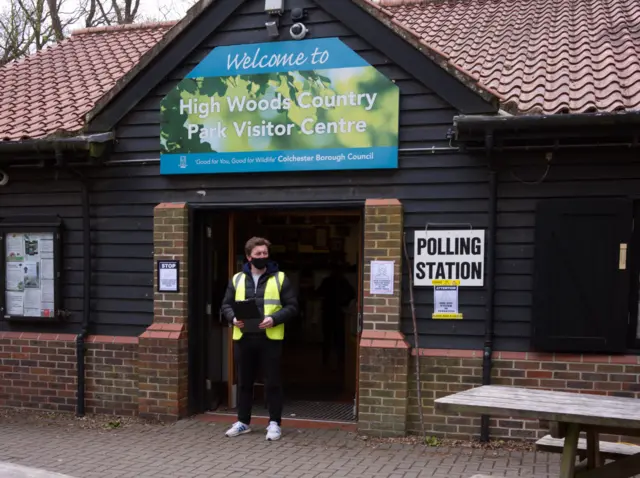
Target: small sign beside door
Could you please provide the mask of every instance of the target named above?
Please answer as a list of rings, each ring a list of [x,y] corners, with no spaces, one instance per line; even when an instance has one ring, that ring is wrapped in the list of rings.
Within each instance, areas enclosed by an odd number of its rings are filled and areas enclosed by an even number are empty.
[[[395,261],[381,261],[373,260],[371,263],[370,294],[394,295],[394,267]]]
[[[158,292],[179,292],[179,265],[180,261],[176,260],[158,260],[157,263],[158,285]]]

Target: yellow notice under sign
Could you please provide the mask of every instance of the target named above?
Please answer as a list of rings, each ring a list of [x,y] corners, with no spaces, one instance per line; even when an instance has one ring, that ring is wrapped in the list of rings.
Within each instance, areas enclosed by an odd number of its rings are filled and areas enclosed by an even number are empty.
[[[432,315],[432,319],[461,319],[463,318],[463,314],[459,313],[433,313]]]
[[[432,285],[435,286],[459,286],[460,284],[460,280],[432,280]]]

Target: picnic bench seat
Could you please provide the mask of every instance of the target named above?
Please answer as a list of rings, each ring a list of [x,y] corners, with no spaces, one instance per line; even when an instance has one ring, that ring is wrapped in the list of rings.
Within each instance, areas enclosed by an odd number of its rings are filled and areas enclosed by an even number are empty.
[[[558,478],[632,478],[640,475],[640,448],[630,445],[615,443],[600,443],[599,435],[626,435],[640,437],[640,408],[636,398],[606,396],[493,385],[484,385],[435,399],[434,408],[440,412],[449,413],[470,413],[528,419],[542,420],[551,424],[557,423],[557,431],[551,433],[538,444],[539,449],[543,448],[546,441],[556,437],[565,439],[549,441],[547,450],[558,451],[562,447]],[[577,465],[576,458],[581,455],[587,458]],[[582,432],[586,432],[586,440],[578,440]],[[606,457],[615,458],[609,461]]]
[[[600,455],[605,459],[615,460],[640,453],[640,446],[600,441],[599,443]],[[536,450],[554,453],[562,453],[564,445],[564,438],[554,438],[550,435],[547,435],[536,442]],[[578,446],[577,453],[582,460],[587,456],[587,443],[586,439],[580,438],[578,441]]]

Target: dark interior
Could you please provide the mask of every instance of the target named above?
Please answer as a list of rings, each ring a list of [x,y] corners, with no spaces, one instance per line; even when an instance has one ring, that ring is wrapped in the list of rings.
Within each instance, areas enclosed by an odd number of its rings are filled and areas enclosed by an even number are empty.
[[[251,236],[263,236],[272,243],[271,256],[294,284],[298,294],[300,313],[297,319],[286,328],[283,356],[283,380],[287,400],[340,401],[353,401],[356,389],[357,331],[357,312],[361,241],[361,217],[359,211],[247,211],[235,214],[235,270],[240,270],[245,260],[244,244]],[[323,323],[332,319],[322,312],[322,305],[333,289],[320,287],[324,279],[330,275],[336,264],[340,265],[340,273],[347,282],[340,290],[342,301],[353,293],[353,298],[342,314],[331,315],[335,320],[323,328]],[[322,290],[328,291],[323,297]]]

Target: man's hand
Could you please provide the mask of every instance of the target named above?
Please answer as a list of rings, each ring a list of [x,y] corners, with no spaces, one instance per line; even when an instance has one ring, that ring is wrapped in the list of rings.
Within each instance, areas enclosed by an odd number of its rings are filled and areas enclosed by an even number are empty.
[[[244,326],[244,322],[242,321],[238,321],[234,316],[233,321],[233,325],[237,326],[239,328],[243,328]]]
[[[260,323],[259,328],[264,329],[270,328],[273,327],[274,322],[272,318],[273,317],[267,317]]]

